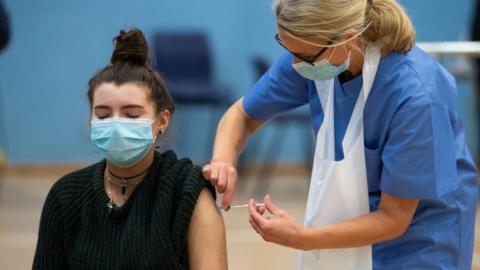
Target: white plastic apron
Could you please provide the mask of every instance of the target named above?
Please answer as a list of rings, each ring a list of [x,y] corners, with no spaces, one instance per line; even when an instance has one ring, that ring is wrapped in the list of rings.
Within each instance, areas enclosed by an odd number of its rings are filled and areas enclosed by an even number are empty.
[[[369,44],[366,50],[363,68],[363,85],[357,100],[342,143],[344,154],[344,159],[340,161],[335,161],[334,120],[334,80],[324,81],[316,81],[316,87],[324,113],[324,119],[317,135],[316,147],[312,174],[304,222],[305,227],[320,227],[352,219],[369,212],[368,184],[367,179],[364,149],[363,114],[364,106],[372,86],[381,56],[379,44]],[[297,270],[345,270],[350,269],[361,270],[372,269],[372,254],[371,245],[357,248],[321,250],[316,250],[300,253],[297,265]]]

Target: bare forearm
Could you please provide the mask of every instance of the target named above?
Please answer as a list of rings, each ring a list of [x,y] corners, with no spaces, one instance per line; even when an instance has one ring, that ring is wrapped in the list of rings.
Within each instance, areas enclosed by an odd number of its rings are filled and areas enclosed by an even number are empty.
[[[393,218],[380,210],[359,217],[351,220],[340,223],[319,228],[305,228],[305,243],[310,243],[304,248],[309,249],[321,249],[344,248],[358,247],[378,243],[398,237],[403,234],[404,228],[395,222]]]
[[[225,114],[222,118],[220,122],[217,130],[213,152],[213,156],[212,161],[221,161],[236,165],[237,158],[243,149],[250,134],[251,134],[262,124],[253,120],[249,119],[243,110],[242,98],[234,104]]]
[[[306,244],[305,249],[323,249],[356,247],[374,244],[396,238],[402,235],[406,230],[410,224],[418,204],[418,200],[412,199],[404,199],[383,193],[382,194],[381,200],[377,211],[343,222],[319,228],[305,228],[303,236],[305,238],[302,242]]]

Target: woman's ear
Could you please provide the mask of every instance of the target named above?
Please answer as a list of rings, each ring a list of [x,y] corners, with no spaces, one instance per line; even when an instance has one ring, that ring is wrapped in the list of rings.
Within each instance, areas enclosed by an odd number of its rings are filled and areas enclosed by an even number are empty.
[[[171,114],[169,110],[164,110],[159,117],[155,128],[156,134],[161,135],[164,133],[167,128],[169,124],[169,119],[170,121]]]

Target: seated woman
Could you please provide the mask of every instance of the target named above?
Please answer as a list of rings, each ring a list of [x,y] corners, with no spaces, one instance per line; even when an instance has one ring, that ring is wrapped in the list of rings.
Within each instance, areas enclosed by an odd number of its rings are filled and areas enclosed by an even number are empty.
[[[225,230],[222,218],[215,206],[213,187],[202,178],[201,169],[186,159],[178,159],[172,150],[162,154],[155,151],[155,143],[165,132],[174,109],[174,104],[160,75],[147,65],[149,53],[147,43],[142,32],[136,28],[128,32],[121,31],[115,39],[115,48],[109,64],[90,79],[88,95],[91,108],[91,138],[106,159],[63,177],[50,190],[43,208],[33,269],[209,269],[227,269]]]

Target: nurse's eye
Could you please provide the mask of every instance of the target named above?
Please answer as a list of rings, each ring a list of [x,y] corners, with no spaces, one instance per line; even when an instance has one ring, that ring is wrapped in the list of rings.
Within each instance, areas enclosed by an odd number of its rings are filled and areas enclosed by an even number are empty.
[[[317,55],[310,55],[306,56],[302,55],[302,59],[304,59],[309,62],[314,61],[316,59]]]

